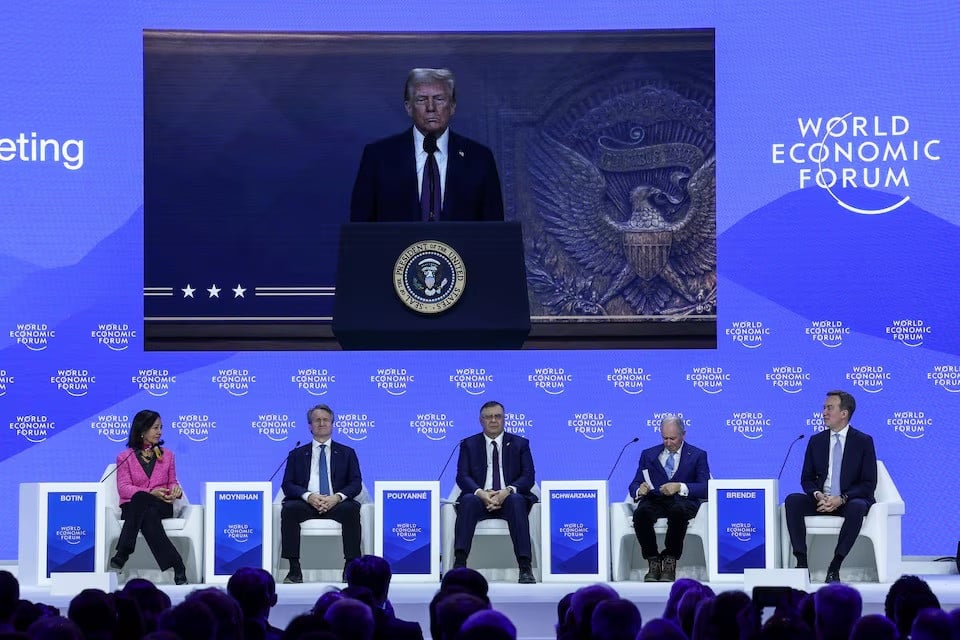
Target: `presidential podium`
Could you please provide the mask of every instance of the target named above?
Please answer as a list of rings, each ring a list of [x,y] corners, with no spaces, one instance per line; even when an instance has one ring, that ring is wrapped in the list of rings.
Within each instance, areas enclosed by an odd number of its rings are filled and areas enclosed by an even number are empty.
[[[519,349],[530,331],[529,307],[520,223],[508,222],[404,222],[400,223],[347,223],[341,229],[332,329],[343,350]]]

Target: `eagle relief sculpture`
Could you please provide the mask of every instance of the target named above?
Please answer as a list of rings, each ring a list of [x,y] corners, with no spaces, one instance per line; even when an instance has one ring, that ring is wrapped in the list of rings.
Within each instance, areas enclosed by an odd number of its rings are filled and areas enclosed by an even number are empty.
[[[528,147],[531,199],[536,222],[544,233],[528,233],[527,257],[531,288],[538,304],[555,316],[607,316],[610,320],[649,319],[716,319],[716,184],[712,113],[705,106],[665,88],[647,86],[628,95],[618,95],[592,107],[560,133],[547,127],[534,133]]]

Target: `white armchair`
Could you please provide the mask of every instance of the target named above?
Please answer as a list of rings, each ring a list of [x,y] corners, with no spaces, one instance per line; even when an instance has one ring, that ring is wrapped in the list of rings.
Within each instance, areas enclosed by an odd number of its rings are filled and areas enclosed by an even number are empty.
[[[901,523],[905,510],[905,505],[883,462],[877,461],[878,480],[875,494],[876,500],[866,515],[858,538],[843,564],[842,571],[844,577],[853,581],[876,580],[881,583],[891,582],[900,576],[902,546],[901,533]],[[812,577],[823,580],[828,565],[832,557],[843,520],[840,516],[819,515],[805,517],[808,551],[808,559]],[[780,505],[781,527],[781,557],[784,568],[795,565],[786,522],[785,507]]]
[[[341,582],[343,569],[342,525],[334,520],[317,518],[301,522],[301,564],[305,581],[310,582]],[[361,539],[361,553],[371,555],[374,551],[374,504],[365,482],[355,500],[360,503]],[[276,494],[273,506],[273,567],[275,577],[282,578],[281,573],[285,574],[289,567],[288,561],[280,557],[281,548],[280,519],[284,495],[282,489]]]
[[[627,496],[623,502],[610,504],[610,543],[613,581],[637,580],[642,579],[641,574],[647,570],[647,562],[643,557],[633,526],[633,515],[636,505],[631,497]],[[707,539],[709,528],[707,509],[707,502],[703,502],[694,518],[689,522],[684,545],[684,552],[677,565],[677,577],[687,577],[703,581],[707,580]],[[659,518],[653,527],[657,535],[658,545],[662,548],[667,528],[667,518]],[[689,544],[691,538],[698,538],[700,544],[694,545]]]
[[[194,584],[201,583],[203,576],[203,506],[189,504],[186,492],[182,497],[174,502],[174,517],[162,520],[165,532],[180,554],[184,563],[189,583]],[[104,482],[104,501],[106,510],[104,538],[106,555],[103,561],[103,566],[108,566],[109,558],[115,553],[123,522],[120,517],[119,497],[115,479],[111,477]],[[135,552],[131,554],[122,572],[130,577],[140,577],[148,579],[155,583],[173,583],[172,571],[167,577],[157,568],[157,564],[141,534],[138,538]],[[101,477],[102,480],[113,474],[116,464],[109,464]]]
[[[490,581],[517,581],[519,573],[508,526],[505,520],[494,518],[478,522],[467,565],[484,575]],[[454,537],[456,521],[456,510],[453,503],[459,498],[461,490],[455,485],[448,498],[448,504],[441,505],[441,570],[444,574],[452,568],[454,560]],[[539,582],[541,578],[541,506],[538,502],[533,505],[529,514],[529,522],[532,558],[531,559],[532,569]],[[530,490],[539,498],[541,494],[538,484]]]

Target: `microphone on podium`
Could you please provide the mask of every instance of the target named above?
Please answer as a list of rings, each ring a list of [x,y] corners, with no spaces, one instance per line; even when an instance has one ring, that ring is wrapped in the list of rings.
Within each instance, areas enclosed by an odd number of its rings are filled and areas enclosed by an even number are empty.
[[[804,439],[805,435],[801,433],[798,437],[793,440],[788,448],[787,452],[785,456],[779,472],[777,476],[778,481],[781,477],[783,472],[787,461],[794,445],[800,440]]]
[[[609,481],[621,458],[627,447],[639,441],[639,437],[635,437],[625,444],[620,451],[607,477],[607,481]]]
[[[281,462],[270,477],[268,482],[272,482],[275,477],[282,467],[283,467],[287,460],[288,453]],[[291,450],[291,452],[297,448],[301,446],[301,441],[297,440],[294,446]]]

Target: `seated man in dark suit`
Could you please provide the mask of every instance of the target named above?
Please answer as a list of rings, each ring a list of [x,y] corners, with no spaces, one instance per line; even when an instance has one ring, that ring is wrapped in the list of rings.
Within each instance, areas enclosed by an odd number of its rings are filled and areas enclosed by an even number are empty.
[[[367,145],[363,152],[351,199],[351,222],[396,221],[498,221],[504,218],[501,186],[493,154],[487,147],[450,131],[448,126],[456,108],[455,78],[448,69],[414,69],[409,72],[405,86],[404,105],[415,125],[404,132]]]
[[[823,420],[827,429],[811,437],[807,446],[801,474],[801,485],[804,493],[789,494],[785,502],[786,519],[792,547],[798,568],[808,568],[805,517],[816,515],[832,515],[844,518],[833,557],[827,569],[826,583],[840,582],[839,568],[858,537],[864,517],[875,500],[875,491],[877,484],[877,462],[874,443],[871,436],[848,426],[857,405],[851,394],[840,390],[828,392],[823,407]]]
[[[499,402],[491,401],[482,406],[480,412],[481,433],[465,438],[460,445],[457,472],[457,484],[462,492],[458,500],[456,525],[454,537],[455,567],[465,567],[478,521],[498,517],[507,521],[519,569],[519,584],[531,584],[536,582],[533,572],[528,516],[532,506],[538,499],[531,491],[535,482],[535,470],[528,439],[504,431],[504,408]]]
[[[287,461],[282,486],[284,497],[281,514],[281,557],[289,560],[290,570],[283,583],[301,583],[303,579],[300,562],[300,524],[308,519],[323,518],[333,519],[341,524],[345,565],[360,555],[361,530],[360,519],[360,505],[354,499],[362,490],[362,479],[357,455],[352,448],[332,441],[331,436],[335,418],[333,411],[328,405],[320,404],[309,410],[307,416],[313,438],[311,442],[290,452]]]
[[[641,455],[637,473],[628,491],[638,503],[633,516],[633,523],[643,556],[647,559],[649,568],[644,578],[646,582],[673,582],[676,577],[676,564],[682,553],[684,540],[689,521],[695,517],[702,503],[706,500],[710,472],[705,451],[685,442],[685,424],[679,416],[668,416],[661,421],[661,433],[663,444],[644,450]],[[668,522],[663,554],[658,551],[654,523],[664,516]]]

